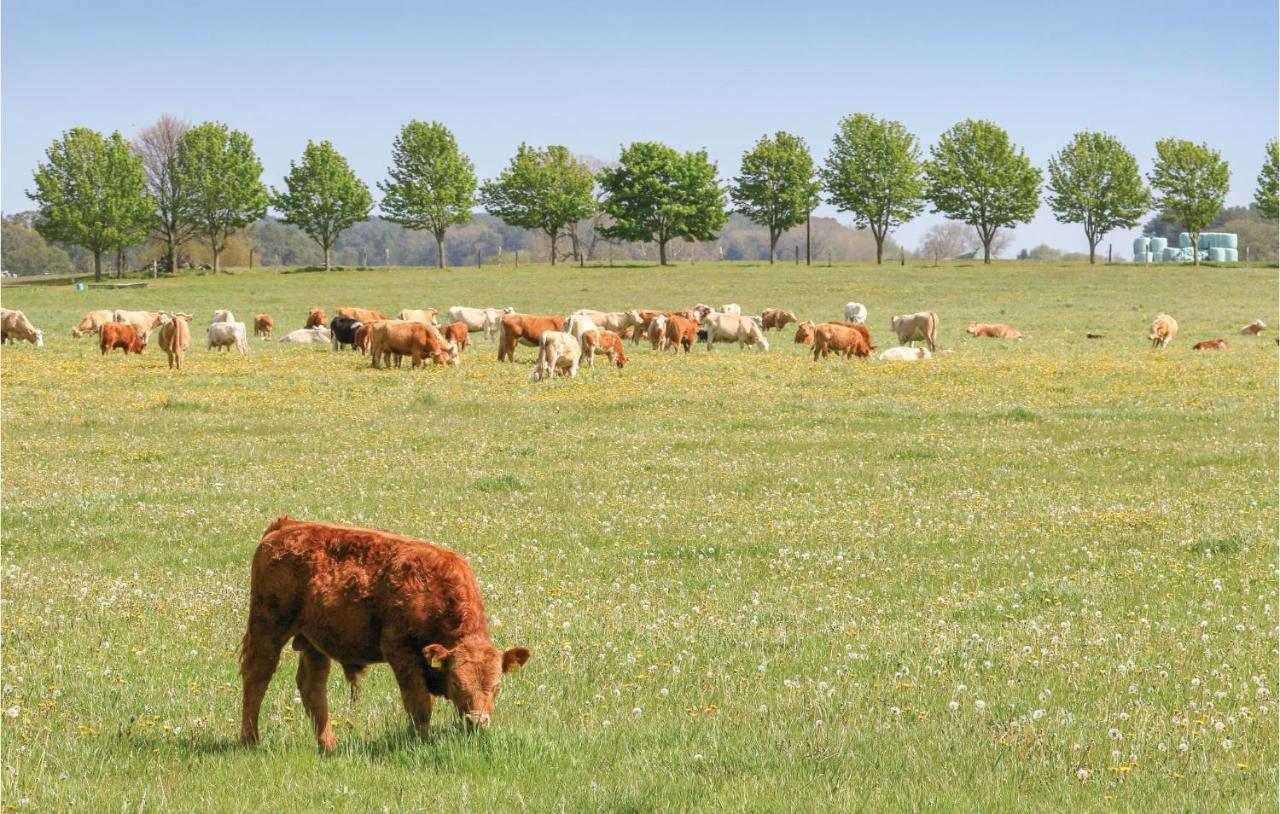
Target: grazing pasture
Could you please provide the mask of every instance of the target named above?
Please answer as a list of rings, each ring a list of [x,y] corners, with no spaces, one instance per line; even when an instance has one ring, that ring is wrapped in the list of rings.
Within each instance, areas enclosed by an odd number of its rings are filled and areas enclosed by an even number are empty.
[[[2,789],[5,807],[34,811],[402,811],[1275,810],[1277,803],[1277,349],[1273,334],[1235,336],[1253,318],[1277,325],[1277,270],[998,265],[935,268],[706,265],[674,268],[253,272],[156,282],[140,292],[6,287],[2,299],[45,332],[44,350],[26,343],[3,348]],[[449,706],[438,705],[429,740],[414,740],[388,668],[375,665],[353,705],[335,668],[329,686],[339,750],[320,757],[293,684],[298,654],[287,648],[263,707],[261,745],[238,746],[240,685],[235,649],[245,628],[250,558],[266,526],[281,513],[422,537],[466,556],[478,576],[497,646],[526,645],[533,658],[505,680],[490,730],[469,738]],[[744,315],[785,307],[802,320],[839,320],[848,301],[867,305],[874,357],[813,363],[811,349],[773,331],[768,352],[732,345],[668,354],[628,342],[625,370],[602,364],[544,385],[529,381],[537,349],[517,347],[515,365],[496,361],[497,342],[475,333],[459,367],[373,370],[359,353],[252,340],[248,356],[192,348],[181,371],[169,371],[163,351],[101,357],[94,338],[71,339],[71,329],[92,307],[192,312],[197,337],[214,309],[273,316],[277,337],[303,326],[310,308],[502,307],[539,315],[740,302]],[[879,362],[893,314],[937,312],[939,354],[914,364]],[[1015,324],[1028,339],[1002,343],[966,336],[970,322]],[[1175,316],[1181,332],[1165,351],[1152,351],[1147,330],[1160,311]],[[1194,353],[1195,341],[1232,334],[1227,351]]]

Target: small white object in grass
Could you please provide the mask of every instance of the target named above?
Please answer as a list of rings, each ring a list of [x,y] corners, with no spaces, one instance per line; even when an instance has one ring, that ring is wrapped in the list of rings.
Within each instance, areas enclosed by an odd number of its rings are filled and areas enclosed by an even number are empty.
[[[1090,773],[1088,769],[1082,767],[1077,770],[1076,775],[1079,781],[1084,782],[1088,780],[1090,776]]]
[[[20,707],[16,706],[11,706],[5,710],[5,714],[7,718],[13,719],[17,718],[21,713]]]
[[[958,710],[960,706],[959,701],[953,700],[948,703],[948,709],[953,712]]]
[[[975,708],[980,712],[985,711],[987,705],[985,701],[981,699],[975,700]]]

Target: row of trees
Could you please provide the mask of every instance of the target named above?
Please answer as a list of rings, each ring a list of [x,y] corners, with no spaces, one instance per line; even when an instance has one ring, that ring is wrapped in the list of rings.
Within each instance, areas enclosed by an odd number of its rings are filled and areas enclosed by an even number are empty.
[[[563,146],[535,147],[522,143],[507,167],[482,185],[449,129],[436,122],[410,121],[396,138],[380,204],[385,220],[433,235],[441,267],[447,230],[468,222],[477,203],[509,225],[545,233],[554,265],[559,241],[567,235],[578,254],[582,221],[605,240],[653,242],[664,265],[671,240],[712,241],[735,211],[768,230],[771,263],[781,234],[807,222],[823,198],[873,235],[878,263],[890,233],[926,209],[973,227],[987,263],[1001,232],[1035,217],[1044,177],[1003,129],[988,121],[966,120],[947,130],[923,159],[917,138],[900,123],[857,113],[841,120],[825,163],[817,167],[803,139],[785,132],[763,137],[742,158],[740,174],[723,186],[706,151],[680,152],[657,142],[638,142],[624,147],[616,164],[594,169]],[[268,189],[261,181],[262,168],[249,135],[214,122],[191,127],[166,115],[131,144],[115,132],[108,138],[85,128],[72,129],[50,147],[29,195],[40,208],[36,227],[45,238],[83,246],[94,255],[95,276],[100,277],[102,255],[140,242],[149,233],[165,241],[168,266],[176,267],[179,245],[197,235],[209,244],[215,269],[231,236],[275,207],[284,223],[298,226],[320,246],[328,269],[333,247],[344,231],[370,217],[373,196],[330,142],[308,143],[300,160],[291,164],[282,189]],[[1160,140],[1147,187],[1133,154],[1111,135],[1085,131],[1049,160],[1047,202],[1060,221],[1083,225],[1092,263],[1099,243],[1113,229],[1134,227],[1153,207],[1197,237],[1222,210],[1229,182],[1228,164],[1209,146],[1176,139]],[[1263,216],[1275,219],[1277,144],[1271,141],[1255,198]]]

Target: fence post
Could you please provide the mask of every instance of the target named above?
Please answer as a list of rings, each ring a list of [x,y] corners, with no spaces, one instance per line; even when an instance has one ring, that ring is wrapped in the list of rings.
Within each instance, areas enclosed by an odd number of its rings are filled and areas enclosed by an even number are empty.
[[[477,243],[476,248],[476,255],[477,269],[481,268],[481,251],[479,246]]]
[[[1108,265],[1112,265],[1113,261],[1113,246],[1110,242],[1108,245]]]
[[[807,266],[811,265],[811,212],[807,215],[806,222],[806,264]]]
[[[795,264],[798,265],[799,261],[799,249],[798,244],[794,246],[795,254]]]

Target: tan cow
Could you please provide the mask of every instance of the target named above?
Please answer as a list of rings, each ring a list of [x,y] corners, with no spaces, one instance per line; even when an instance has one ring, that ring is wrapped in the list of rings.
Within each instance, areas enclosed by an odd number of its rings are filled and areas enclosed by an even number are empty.
[[[1252,322],[1242,327],[1238,332],[1242,335],[1257,335],[1267,328],[1266,324],[1261,319],[1257,319]]]
[[[1192,349],[1195,351],[1208,350],[1226,350],[1228,346],[1226,339],[1215,339],[1205,340],[1195,344]]]
[[[864,359],[870,356],[871,348],[861,331],[854,327],[830,323],[825,323],[816,327],[814,334],[813,351],[814,362],[826,358],[831,351],[839,352],[844,359],[854,355]]]
[[[630,328],[634,327],[640,323],[639,313],[635,311],[617,312],[601,312],[588,309],[580,309],[570,316],[581,315],[590,317],[598,328],[622,335]]]
[[[1152,343],[1153,349],[1163,349],[1176,337],[1178,330],[1178,324],[1171,316],[1161,313],[1156,316],[1152,323],[1148,338]]]
[[[257,314],[254,318],[254,336],[260,336],[265,340],[270,340],[274,325],[273,318],[267,313]]]
[[[1021,340],[1025,337],[1013,327],[1003,324],[990,324],[970,323],[966,330],[969,335],[978,337]]]
[[[555,374],[575,377],[581,360],[582,346],[578,339],[569,333],[548,330],[542,333],[540,339],[538,360],[532,377],[534,381],[549,380]]]
[[[344,307],[338,309],[335,316],[342,316],[360,322],[370,322],[388,319],[381,311],[362,308],[352,307]]]
[[[160,324],[162,313],[158,311],[131,311],[118,309],[113,312],[113,322],[118,323],[128,324],[134,327],[144,343],[149,339],[150,332]]]
[[[113,322],[114,311],[107,309],[89,310],[76,327],[72,329],[72,338],[79,338],[86,335],[97,333],[102,324]]]
[[[594,360],[596,353],[604,353],[608,355],[610,362],[622,369],[628,361],[623,350],[623,343],[619,334],[608,330],[601,329],[584,333],[581,340],[585,357],[589,367],[594,368]]]
[[[706,344],[709,351],[713,349],[715,342],[737,342],[742,349],[751,344],[764,352],[769,351],[769,344],[760,326],[752,317],[714,312],[707,313],[702,319],[701,325],[707,332]]]
[[[424,358],[430,358],[434,364],[447,365],[451,362],[450,349],[438,332],[430,324],[393,320],[381,320],[373,323],[370,338],[370,352],[373,367],[390,366],[392,354],[396,355],[396,366],[400,367],[400,357],[410,356],[413,368],[420,366]]]
[[[891,321],[891,328],[897,336],[901,345],[908,345],[920,340],[926,342],[931,353],[936,351],[936,335],[938,319],[936,313],[929,311],[911,314],[894,316]]]
[[[431,308],[425,309],[403,309],[395,319],[403,321],[410,321],[423,322],[435,324],[437,316],[437,309]]]
[[[799,323],[794,339],[795,343],[809,345],[814,344],[815,332],[818,325],[810,321]],[[862,336],[869,350],[875,350],[868,328],[863,323],[845,322],[836,322],[820,323],[847,327],[859,332]]]
[[[170,369],[176,368],[182,370],[185,354],[191,343],[189,324],[193,320],[193,315],[182,313],[166,314],[160,326],[159,339],[160,347],[166,352]]]
[[[506,314],[501,319],[499,325],[499,338],[498,361],[514,361],[514,349],[519,344],[540,348],[542,335],[548,331],[562,331],[566,317],[557,315],[551,316],[520,314]]]
[[[22,311],[0,308],[0,342],[13,343],[19,340],[24,340],[35,344],[37,348],[44,348],[43,332],[32,325]]]
[[[502,308],[478,308],[459,306],[452,306],[446,311],[448,322],[453,323],[461,322],[466,325],[469,332],[475,332],[484,331],[487,339],[492,339],[498,330],[502,316],[515,313],[515,309],[509,306]]]
[[[763,311],[761,315],[761,320],[762,328],[767,331],[773,329],[783,330],[787,324],[799,322],[796,316],[793,312],[782,309],[774,308],[768,308]]]

